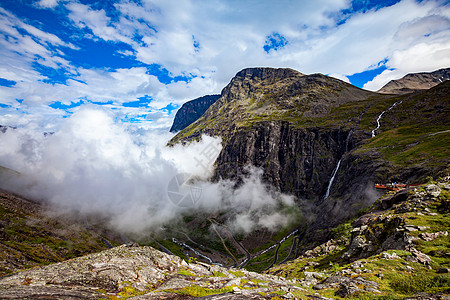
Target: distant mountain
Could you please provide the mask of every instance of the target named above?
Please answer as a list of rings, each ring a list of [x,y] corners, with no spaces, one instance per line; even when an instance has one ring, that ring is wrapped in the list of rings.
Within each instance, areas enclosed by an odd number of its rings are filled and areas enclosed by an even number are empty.
[[[445,68],[432,72],[414,73],[406,75],[400,79],[396,80],[392,80],[389,82],[378,91],[379,93],[394,94],[404,94],[428,89],[433,87],[445,81],[450,79],[450,68]]]
[[[177,132],[185,128],[202,116],[205,111],[214,103],[220,98],[220,95],[207,95],[202,97],[189,101],[183,104],[181,108],[177,112],[173,124],[169,132]]]

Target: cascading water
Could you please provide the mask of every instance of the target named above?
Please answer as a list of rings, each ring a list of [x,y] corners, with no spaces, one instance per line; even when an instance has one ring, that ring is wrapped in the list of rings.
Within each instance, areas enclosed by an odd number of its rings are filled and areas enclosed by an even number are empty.
[[[341,161],[341,158],[338,162],[338,163],[336,167],[333,171],[332,176],[329,182],[326,193],[324,199],[325,199],[329,196],[330,190],[336,175],[339,169]]]
[[[338,162],[337,165],[333,171],[329,182],[328,185],[326,193],[324,197],[324,199],[328,198],[330,191],[332,185],[336,175],[340,167],[342,157],[341,157]],[[348,146],[349,140],[353,132],[351,129],[346,139],[345,148],[345,154],[348,150]]]
[[[384,111],[378,116],[376,120],[377,124],[377,126],[376,128],[372,130],[371,135],[372,138],[376,136],[375,132],[379,129],[381,125],[380,126],[380,121],[383,115],[388,111],[389,111],[397,105],[402,103],[402,101],[397,101],[399,102],[396,102],[390,107],[388,109]]]

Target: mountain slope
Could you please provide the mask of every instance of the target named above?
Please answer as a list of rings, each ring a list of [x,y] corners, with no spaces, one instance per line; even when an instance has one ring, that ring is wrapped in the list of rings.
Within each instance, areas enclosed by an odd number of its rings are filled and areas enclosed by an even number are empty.
[[[185,128],[202,116],[205,111],[214,103],[216,102],[220,95],[205,95],[207,96],[200,97],[196,99],[186,102],[182,106],[177,112],[175,116],[174,121],[170,130],[170,132],[177,132]]]
[[[406,75],[400,79],[396,80],[392,80],[385,85],[378,91],[379,93],[394,94],[404,94],[428,89],[433,87],[447,80],[450,80],[450,68],[445,68],[432,72],[414,73]]]
[[[293,261],[273,267],[268,273],[291,279],[299,279],[304,288],[308,287],[327,297],[340,297],[364,299],[376,297],[394,299],[439,299],[448,297],[450,289],[449,223],[450,186],[448,177],[441,181],[402,190],[398,192],[388,192],[375,203],[369,210],[352,220],[341,224],[330,232],[326,242],[305,252]],[[285,257],[281,254],[280,262]]]
[[[35,266],[44,265],[103,250],[118,244],[114,240],[114,235],[110,232],[94,225],[87,226],[87,221],[73,216],[58,214],[43,205],[0,190],[0,276]]]

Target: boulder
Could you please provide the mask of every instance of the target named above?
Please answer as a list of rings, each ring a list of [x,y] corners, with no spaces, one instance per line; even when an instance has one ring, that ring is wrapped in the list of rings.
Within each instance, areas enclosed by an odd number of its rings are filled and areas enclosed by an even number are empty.
[[[335,292],[336,295],[340,297],[344,298],[350,295],[360,292],[364,291],[363,290],[357,287],[354,283],[350,282],[351,283],[341,283],[339,286],[339,290]]]

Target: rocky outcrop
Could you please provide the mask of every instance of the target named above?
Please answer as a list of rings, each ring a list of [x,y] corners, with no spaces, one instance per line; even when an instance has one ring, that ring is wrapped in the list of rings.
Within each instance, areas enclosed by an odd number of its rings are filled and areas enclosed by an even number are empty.
[[[243,270],[227,269],[206,264],[188,263],[176,256],[166,254],[150,247],[140,247],[136,245],[122,245],[102,252],[47,266],[24,271],[0,279],[0,293],[2,299],[56,298],[61,299],[94,299],[120,297],[139,299],[191,299],[207,294],[209,299],[271,299],[275,294],[294,299],[294,294],[304,291],[293,281],[271,275],[263,275]]]
[[[418,226],[407,224],[407,220],[401,214],[413,212],[423,215],[435,216],[439,214],[431,211],[429,207],[436,205],[442,189],[436,184],[425,185],[423,189],[418,191],[413,188],[406,189],[389,196],[380,198],[373,207],[374,212],[361,216],[352,223],[353,228],[351,232],[351,237],[349,245],[342,258],[352,260],[365,258],[374,254],[393,249],[410,251],[412,255],[408,261],[418,262],[428,266],[431,261],[429,257],[419,251],[415,247],[415,241],[419,239],[428,242],[443,236],[449,236],[446,230],[435,232],[428,232],[431,228],[427,226]],[[421,232],[412,236],[411,232]],[[384,258],[393,259],[386,254]]]
[[[203,115],[204,112],[214,103],[220,98],[220,95],[206,95],[187,102],[183,104],[181,108],[177,111],[171,129],[170,127],[170,132],[177,132],[185,128],[194,122]]]
[[[432,72],[414,73],[406,75],[400,79],[396,80],[392,80],[385,85],[378,91],[379,93],[394,94],[404,94],[429,89],[445,81],[450,79],[450,68],[445,68]]]

